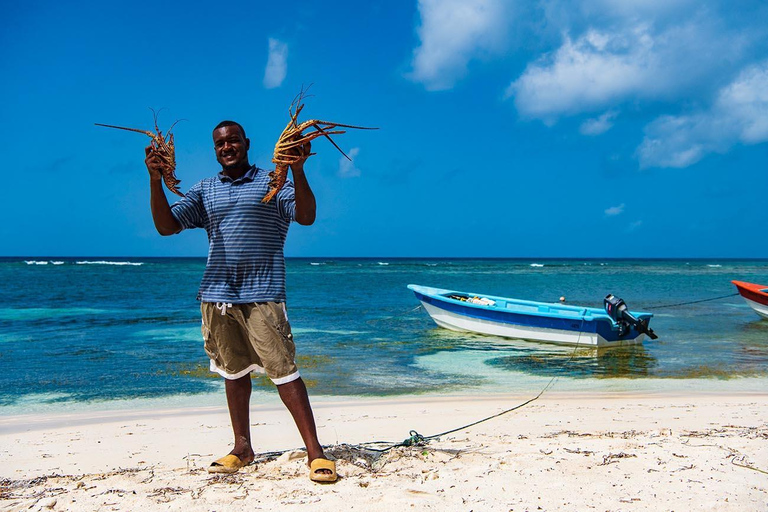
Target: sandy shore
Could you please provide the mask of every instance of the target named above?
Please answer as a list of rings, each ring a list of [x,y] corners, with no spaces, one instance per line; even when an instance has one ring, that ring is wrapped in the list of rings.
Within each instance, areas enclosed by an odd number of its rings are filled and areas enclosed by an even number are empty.
[[[768,500],[768,394],[720,395],[579,395],[551,393],[518,410],[419,446],[399,447],[381,455],[351,445],[380,440],[403,441],[412,429],[428,437],[513,407],[531,397],[432,398],[319,402],[314,405],[321,440],[337,462],[341,479],[333,485],[310,483],[303,452],[297,451],[266,457],[235,475],[215,476],[204,471],[211,460],[228,452],[231,435],[225,408],[109,412],[5,417],[0,420],[0,454],[2,458],[0,510],[181,510],[185,511],[264,510],[366,511],[419,510],[461,511],[512,510],[668,510],[767,511]],[[288,451],[302,445],[289,416],[278,404],[252,407],[252,429],[257,451]]]

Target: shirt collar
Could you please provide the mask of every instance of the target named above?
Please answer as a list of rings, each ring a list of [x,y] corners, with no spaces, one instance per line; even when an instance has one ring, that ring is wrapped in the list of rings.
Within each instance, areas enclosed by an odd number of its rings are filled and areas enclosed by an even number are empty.
[[[246,173],[242,176],[234,180],[228,176],[223,173],[223,171],[219,172],[218,176],[221,182],[226,183],[239,183],[249,181],[253,181],[259,169],[253,164]]]

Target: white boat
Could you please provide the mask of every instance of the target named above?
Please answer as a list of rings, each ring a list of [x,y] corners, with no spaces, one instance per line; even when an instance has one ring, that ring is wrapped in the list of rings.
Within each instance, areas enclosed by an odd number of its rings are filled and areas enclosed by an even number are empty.
[[[411,284],[407,287],[413,291],[429,315],[439,326],[456,331],[465,331],[511,338],[569,345],[604,347],[641,343],[646,334],[655,339],[655,334],[647,326],[653,314],[627,311],[622,300],[619,316],[609,314],[607,310],[556,303],[546,303],[435,288]]]

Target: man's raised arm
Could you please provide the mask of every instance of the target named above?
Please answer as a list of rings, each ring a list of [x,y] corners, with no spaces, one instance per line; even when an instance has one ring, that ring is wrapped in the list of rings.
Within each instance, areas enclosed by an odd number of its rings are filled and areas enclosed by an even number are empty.
[[[153,220],[158,233],[164,236],[175,234],[181,231],[182,227],[173,215],[163,188],[162,170],[165,163],[152,150],[150,145],[145,150],[146,154],[145,163],[150,175],[150,201]]]
[[[300,154],[303,158],[291,165],[295,191],[295,221],[302,225],[310,225],[314,223],[316,216],[316,204],[315,197],[306,178],[303,167],[306,160],[310,155],[311,149],[311,144],[307,142],[304,147],[298,150]]]

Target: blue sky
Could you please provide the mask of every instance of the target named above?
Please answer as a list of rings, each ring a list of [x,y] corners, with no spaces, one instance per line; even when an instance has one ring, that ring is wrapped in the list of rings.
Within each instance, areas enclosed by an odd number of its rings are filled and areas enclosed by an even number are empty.
[[[319,140],[305,169],[318,200],[318,220],[312,227],[292,226],[286,248],[287,256],[571,257],[768,257],[768,24],[768,7],[762,2],[667,0],[504,1],[500,0],[399,0],[383,2],[114,2],[4,2],[0,34],[0,102],[5,222],[0,228],[0,256],[205,256],[207,239],[201,230],[163,238],[154,231],[148,205],[148,177],[142,161],[145,136],[95,127],[94,122],[152,129],[151,107],[162,108],[159,123],[164,129],[176,119],[177,171],[182,190],[217,171],[210,131],[223,118],[242,122],[251,140],[250,162],[269,167],[272,148],[287,119],[288,105],[303,85],[313,84],[303,117],[380,127],[376,132],[349,132],[335,139],[355,160],[348,165],[328,142]]]

